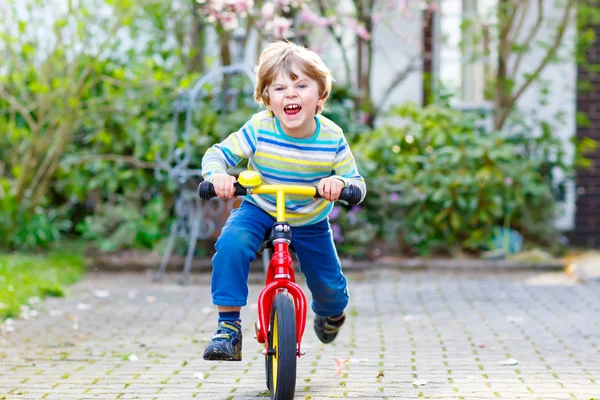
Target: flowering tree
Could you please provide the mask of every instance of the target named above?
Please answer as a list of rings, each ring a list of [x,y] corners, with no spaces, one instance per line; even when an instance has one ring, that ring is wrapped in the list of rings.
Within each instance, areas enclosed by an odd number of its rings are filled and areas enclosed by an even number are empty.
[[[413,72],[419,68],[423,59],[429,55],[423,53],[420,38],[408,37],[397,26],[397,19],[415,20],[421,13],[428,14],[438,9],[437,0],[429,0],[411,4],[406,0],[351,0],[349,9],[341,11],[338,0],[196,0],[201,4],[206,20],[214,25],[221,38],[221,60],[223,64],[229,63],[228,50],[229,34],[241,24],[245,25],[247,39],[251,30],[256,30],[262,39],[268,40],[285,38],[300,43],[308,43],[313,33],[327,33],[342,54],[346,82],[353,88],[358,89],[360,96],[355,99],[357,107],[363,111],[364,122],[372,126],[376,117],[382,110],[393,91]],[[378,102],[374,102],[371,88],[372,70],[375,47],[375,23],[388,27],[402,41],[414,43],[416,49],[398,69],[392,72],[390,82]],[[355,49],[355,60],[350,60],[349,49]],[[356,75],[352,76],[352,65],[356,65]],[[324,48],[314,47],[315,50],[325,52]],[[429,23],[430,18],[423,18],[424,23]]]
[[[352,10],[341,14],[337,9],[337,0],[317,0],[312,2],[320,16],[330,16],[325,19],[312,17],[312,21],[319,25],[326,27],[341,51],[344,59],[347,81],[359,90],[362,95],[357,99],[357,106],[362,110],[365,124],[373,126],[375,119],[383,109],[392,92],[413,72],[419,69],[423,60],[431,56],[424,51],[421,38],[408,36],[398,27],[398,19],[412,21],[422,13],[423,24],[430,24],[429,14],[440,9],[437,0],[429,0],[411,3],[407,0],[352,0]],[[415,44],[415,51],[408,55],[405,63],[390,73],[391,78],[379,101],[374,101],[371,86],[374,54],[377,43],[375,39],[375,23],[388,28],[399,41]],[[351,64],[346,53],[349,48],[356,48],[356,58],[354,62],[356,69],[355,80],[351,76]],[[344,41],[349,29],[351,33],[354,44]]]

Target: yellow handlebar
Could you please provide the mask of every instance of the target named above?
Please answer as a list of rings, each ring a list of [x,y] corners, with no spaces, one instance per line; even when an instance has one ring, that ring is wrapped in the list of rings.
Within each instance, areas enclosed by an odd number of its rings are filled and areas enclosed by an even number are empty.
[[[261,185],[262,181],[260,175],[254,171],[242,171],[239,176],[238,181],[240,185],[248,189],[248,194],[276,194],[277,220],[281,222],[285,221],[285,195],[290,194],[303,195],[313,197],[317,194],[315,187],[311,187],[294,185],[282,185],[278,184],[272,185]]]
[[[285,195],[288,194],[304,195],[309,197],[313,197],[318,193],[315,187],[300,186],[292,185],[279,185],[261,185],[254,188],[250,189],[248,194],[276,194],[277,221],[281,222],[285,221]]]

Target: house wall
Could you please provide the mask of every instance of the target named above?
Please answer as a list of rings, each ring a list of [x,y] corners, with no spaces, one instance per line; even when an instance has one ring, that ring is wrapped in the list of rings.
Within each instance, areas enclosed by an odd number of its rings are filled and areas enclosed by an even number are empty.
[[[553,127],[553,133],[563,140],[564,147],[568,155],[572,157],[573,149],[570,141],[575,134],[576,74],[576,66],[572,54],[576,39],[574,14],[565,32],[563,44],[559,50],[560,62],[547,64],[540,76],[539,82],[531,84],[517,102],[517,108],[538,119],[551,122]],[[491,8],[495,6],[497,0],[443,0],[442,7],[441,33],[445,40],[440,53],[440,64],[444,66],[440,71],[440,78],[452,90],[459,94],[454,104],[456,108],[482,108],[491,110],[492,105],[488,102],[483,101],[483,65],[486,61],[469,65],[465,60],[470,52],[460,49],[461,34],[460,25],[463,11],[468,15],[467,7],[476,7],[480,15],[489,15],[489,22],[495,23]],[[575,183],[568,180],[564,201],[559,202],[560,212],[554,224],[563,231],[570,231],[576,228],[575,219]],[[556,33],[556,20],[561,16],[562,8],[555,8],[555,0],[544,0],[544,11],[547,22],[543,25],[535,39],[548,41]],[[535,47],[523,56],[516,85],[523,84],[523,74],[535,70],[544,55],[543,50]],[[526,14],[520,36],[523,41],[537,21],[537,2],[530,2],[530,8]],[[496,49],[492,48],[492,54],[487,61],[495,65]],[[544,96],[541,91],[544,86],[549,89],[549,96]],[[539,125],[529,133],[536,135],[540,133]],[[556,170],[556,182],[563,178]],[[514,64],[514,58],[509,61],[509,67]]]
[[[578,171],[576,179],[577,194],[575,222],[576,228],[571,237],[573,243],[583,246],[600,248],[600,148],[593,153],[588,156],[594,161],[591,169]],[[587,114],[591,123],[590,127],[577,127],[577,138],[583,138],[588,137],[600,142],[600,74],[589,72],[583,65],[579,65],[578,72],[580,81],[589,81],[592,85],[592,89],[588,91],[580,91],[577,95],[577,110]],[[587,63],[600,65],[600,44],[597,40],[594,45],[587,53]],[[600,36],[600,26],[595,26],[596,37]]]

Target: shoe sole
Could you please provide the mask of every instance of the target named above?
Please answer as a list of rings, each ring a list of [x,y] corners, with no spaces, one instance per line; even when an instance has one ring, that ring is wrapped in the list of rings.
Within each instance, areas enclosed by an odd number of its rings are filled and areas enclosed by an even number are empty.
[[[233,357],[227,355],[227,354],[219,352],[211,352],[211,353],[203,355],[203,359],[209,361],[242,361],[242,357],[241,353],[237,354]]]

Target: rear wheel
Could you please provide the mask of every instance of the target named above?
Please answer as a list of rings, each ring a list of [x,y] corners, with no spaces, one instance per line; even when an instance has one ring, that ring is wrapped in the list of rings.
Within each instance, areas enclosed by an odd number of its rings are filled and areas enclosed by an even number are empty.
[[[269,353],[266,358],[267,385],[270,391],[272,400],[286,400],[293,399],[295,390],[296,378],[297,347],[296,336],[296,323],[294,302],[292,296],[286,292],[280,292],[274,297],[271,315],[271,320],[268,338]]]

